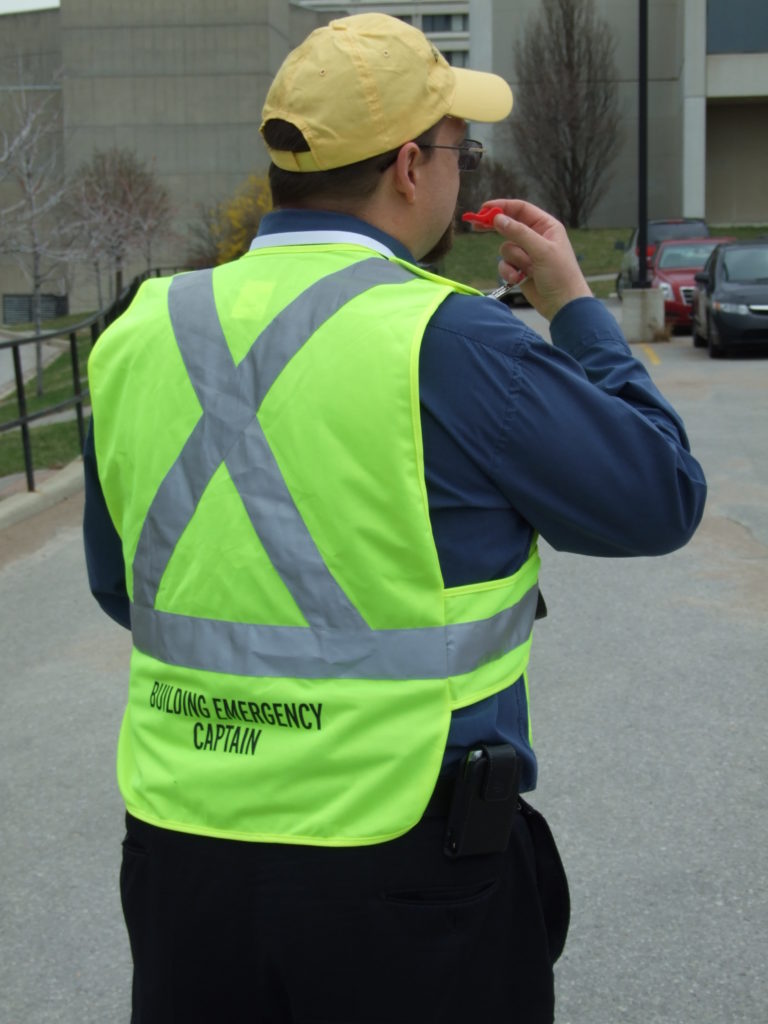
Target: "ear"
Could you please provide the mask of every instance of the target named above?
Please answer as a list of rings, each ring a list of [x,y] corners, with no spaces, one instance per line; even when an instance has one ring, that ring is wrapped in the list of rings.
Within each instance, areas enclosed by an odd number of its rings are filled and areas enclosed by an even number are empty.
[[[424,158],[416,142],[408,142],[401,147],[396,161],[392,168],[394,188],[401,194],[408,204],[414,204],[416,196],[416,188],[418,176],[418,167]]]

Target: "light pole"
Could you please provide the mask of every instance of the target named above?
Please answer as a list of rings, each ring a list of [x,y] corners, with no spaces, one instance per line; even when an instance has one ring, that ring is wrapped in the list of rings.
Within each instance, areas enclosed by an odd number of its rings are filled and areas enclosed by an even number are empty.
[[[648,288],[647,265],[647,41],[648,15],[647,0],[639,0],[638,93],[638,251],[639,269],[637,287]]]
[[[646,342],[664,337],[664,307],[663,298],[659,290],[651,287],[648,278],[647,254],[648,244],[647,234],[648,216],[647,191],[647,143],[648,121],[647,99],[648,83],[648,0],[638,0],[639,8],[638,85],[638,172],[637,176],[638,198],[638,235],[637,246],[638,266],[637,281],[634,287],[625,291],[622,306],[622,322],[625,335],[629,341]]]

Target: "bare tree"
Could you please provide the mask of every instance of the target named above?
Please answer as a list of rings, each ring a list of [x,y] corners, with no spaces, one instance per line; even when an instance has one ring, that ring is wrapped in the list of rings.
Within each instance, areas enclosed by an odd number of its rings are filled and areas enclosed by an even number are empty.
[[[215,203],[210,205],[203,203],[197,203],[197,215],[194,221],[190,222],[187,233],[188,249],[187,264],[192,268],[209,268],[219,264],[219,252],[222,241],[222,203]]]
[[[153,178],[145,193],[134,209],[134,218],[138,247],[142,254],[147,271],[153,268],[153,248],[156,240],[161,236],[168,240],[172,209],[168,191]]]
[[[57,91],[31,90],[22,85],[12,90],[6,127],[0,129],[0,173],[12,186],[6,193],[5,208],[0,211],[0,251],[13,259],[29,282],[32,290],[32,317],[36,333],[40,333],[42,326],[42,288],[47,279],[60,273],[67,246],[64,227],[58,216],[67,194],[67,186],[62,169],[60,100]],[[42,394],[42,343],[36,346],[36,377],[37,395]]]
[[[540,11],[514,46],[515,74],[517,81],[515,111],[511,122],[517,157],[530,183],[557,217],[571,227],[581,226],[588,220],[603,190],[621,145],[617,88],[618,73],[614,59],[615,42],[609,25],[595,14],[594,0],[542,0]]]
[[[90,159],[77,170],[72,183],[72,206],[79,244],[80,258],[92,267],[96,276],[100,308],[104,305],[102,298],[102,269],[107,268],[114,283],[114,295],[119,294],[122,289],[124,265],[131,254],[141,252],[149,269],[151,265],[153,246],[159,235],[167,235],[171,218],[171,205],[167,190],[159,183],[155,174],[133,151],[116,147],[106,151],[95,151]]]

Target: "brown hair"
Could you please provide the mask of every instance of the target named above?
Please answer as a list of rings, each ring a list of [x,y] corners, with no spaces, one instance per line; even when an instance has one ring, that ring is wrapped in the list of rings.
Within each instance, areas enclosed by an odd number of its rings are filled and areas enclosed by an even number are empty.
[[[269,182],[274,207],[304,206],[319,201],[343,202],[352,204],[368,199],[377,188],[382,173],[395,162],[401,147],[362,161],[324,171],[302,172],[286,171],[271,163],[269,170]],[[290,152],[308,152],[310,147],[300,130],[289,122],[279,119],[270,119],[263,127],[263,136],[269,147]],[[437,125],[430,128],[413,141],[419,144],[431,143]],[[432,150],[425,150],[428,159]]]

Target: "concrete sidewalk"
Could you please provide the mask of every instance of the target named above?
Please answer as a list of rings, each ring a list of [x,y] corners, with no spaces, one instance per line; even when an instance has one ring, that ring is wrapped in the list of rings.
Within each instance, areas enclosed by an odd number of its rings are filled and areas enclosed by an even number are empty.
[[[36,489],[32,492],[27,492],[25,473],[15,474],[0,479],[0,530],[48,509],[60,501],[77,493],[83,489],[83,470],[82,459],[78,458],[60,470],[35,470]]]

